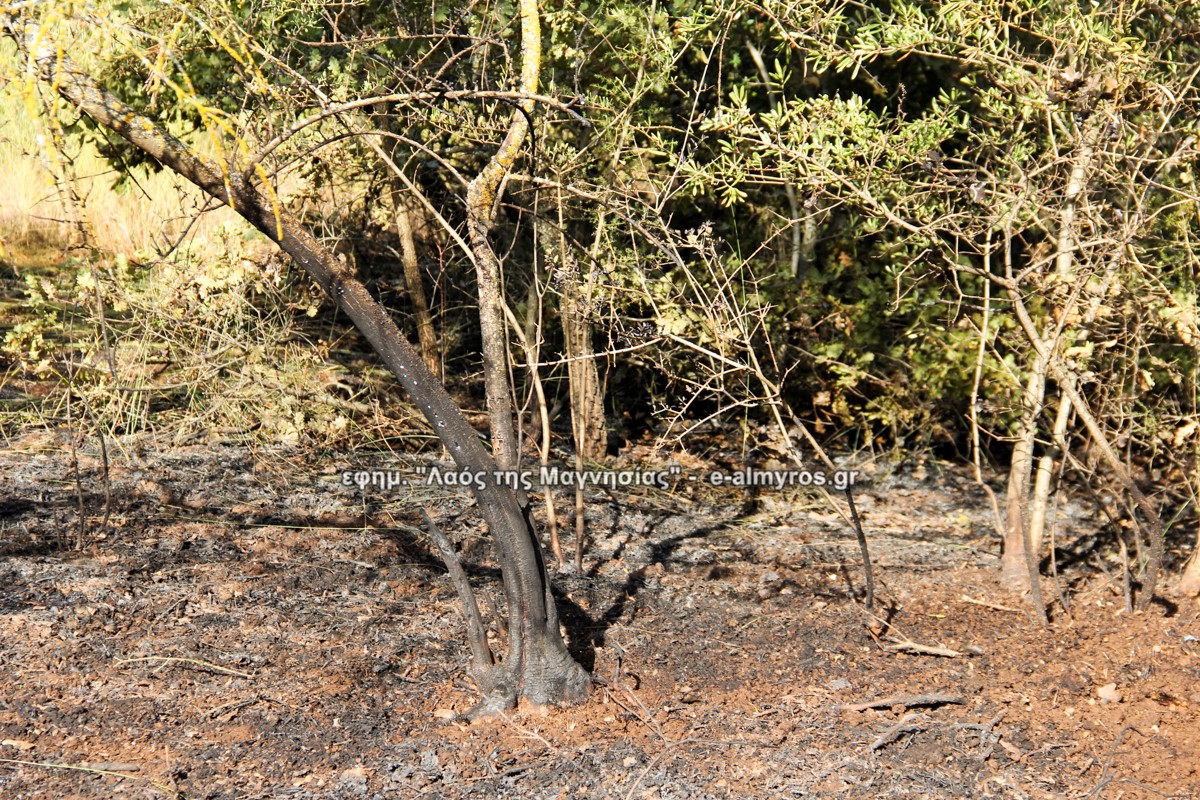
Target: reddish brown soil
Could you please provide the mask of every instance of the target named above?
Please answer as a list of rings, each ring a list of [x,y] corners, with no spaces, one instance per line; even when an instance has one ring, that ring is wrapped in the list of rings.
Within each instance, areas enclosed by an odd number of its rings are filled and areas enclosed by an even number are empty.
[[[878,564],[879,596],[889,628],[863,610],[856,545],[844,522],[818,500],[783,491],[746,505],[742,494],[632,493],[592,498],[587,573],[556,578],[573,644],[598,681],[591,701],[566,710],[526,710],[469,725],[447,719],[472,705],[456,596],[414,526],[415,496],[402,490],[368,502],[338,482],[344,459],[315,467],[217,446],[113,464],[108,524],[99,462],[82,459],[89,542],[75,550],[79,500],[58,442],[50,439],[1,454],[0,458],[0,797],[7,798],[774,798],[1200,798],[1200,607],[1177,598],[1142,614],[1124,613],[1120,587],[1091,555],[1064,566],[1071,612],[1056,604],[1052,631],[1041,631],[1021,601],[997,586],[997,548],[984,495],[955,469],[877,478],[858,495]],[[481,585],[494,576],[471,504],[459,494],[422,492],[447,531],[464,539],[469,569]],[[1066,502],[1060,515],[1067,544],[1093,534],[1081,507]],[[902,638],[958,652],[956,657],[906,654],[885,649]],[[912,705],[918,695],[945,695],[955,702]],[[893,697],[877,710],[844,707]]]

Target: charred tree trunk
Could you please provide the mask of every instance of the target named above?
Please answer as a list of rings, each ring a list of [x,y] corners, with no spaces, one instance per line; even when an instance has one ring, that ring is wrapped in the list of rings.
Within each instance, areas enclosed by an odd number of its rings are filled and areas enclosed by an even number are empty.
[[[509,369],[508,340],[505,323],[503,284],[499,260],[488,237],[494,222],[494,208],[502,192],[503,180],[518,157],[529,127],[535,103],[531,98],[518,101],[504,138],[493,157],[467,187],[467,232],[477,271],[480,324],[486,395],[491,428],[493,455],[502,470],[515,470],[519,465],[518,438],[516,434]],[[544,595],[536,605],[532,597],[508,598],[509,614],[512,618],[515,598],[519,607],[538,614],[533,624],[517,619],[510,623],[510,661],[515,650],[525,686],[536,686],[548,680],[555,692],[561,692],[564,678],[578,680],[586,690],[586,673],[569,657],[560,634],[546,566],[530,522],[525,543],[533,545],[537,574],[531,574],[517,587],[524,591],[533,591],[535,577]],[[520,91],[529,97],[537,93],[541,63],[541,32],[536,0],[520,0],[521,42]],[[528,516],[527,499],[522,491],[512,494]],[[516,622],[522,622],[524,635],[515,635]],[[526,691],[525,696],[541,703],[537,698]]]
[[[117,134],[212,197],[223,202],[281,247],[347,314],[413,398],[459,467],[484,474],[485,479],[473,488],[481,512],[494,538],[508,607],[509,650],[502,662],[492,666],[476,664],[473,672],[484,701],[478,707],[484,711],[512,707],[520,696],[539,704],[578,701],[590,690],[590,677],[570,655],[562,638],[542,557],[527,509],[514,491],[495,480],[497,465],[449,396],[399,330],[390,315],[318,240],[246,175],[225,169],[197,153],[98,85],[91,77],[73,65],[36,25],[9,14],[0,14],[0,29],[15,41],[39,79],[99,124]]]

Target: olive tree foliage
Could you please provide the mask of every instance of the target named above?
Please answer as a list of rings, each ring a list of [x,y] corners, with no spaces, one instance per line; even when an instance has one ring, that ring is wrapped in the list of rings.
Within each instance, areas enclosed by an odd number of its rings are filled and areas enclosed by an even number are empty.
[[[1116,482],[1129,502],[1104,508],[1123,549],[1132,532],[1128,601],[1144,606],[1153,598],[1164,557],[1163,504],[1186,510],[1199,488],[1197,397],[1196,226],[1197,12],[1196,5],[1035,3],[733,2],[588,14],[612,3],[550,13],[547,86],[584,97],[593,129],[547,122],[537,185],[568,185],[576,245],[581,270],[597,270],[592,313],[610,322],[610,381],[636,373],[661,390],[660,407],[683,434],[716,415],[749,409],[788,438],[845,428],[862,442],[882,433],[920,447],[924,436],[967,442],[975,464],[995,455],[1009,460],[1007,491],[993,502],[1007,584],[1032,593],[1040,615],[1039,564],[1053,536],[1051,487],[1066,473],[1090,483],[1098,474]],[[612,50],[590,45],[589,29],[600,29]],[[1195,577],[1185,577],[1180,588],[1195,593]]]
[[[1139,607],[1151,601],[1162,562],[1164,526],[1150,490],[1195,496],[1197,481],[1196,375],[1198,331],[1195,242],[1199,221],[1196,189],[1200,14],[1193,3],[1167,7],[1153,3],[993,2],[753,3],[772,33],[762,49],[775,58],[762,87],[733,86],[701,127],[713,137],[710,151],[681,165],[691,187],[735,207],[794,190],[807,212],[787,225],[816,220],[841,258],[856,264],[850,279],[891,290],[886,317],[908,321],[881,350],[862,349],[863,336],[823,342],[818,357],[853,387],[886,355],[904,364],[914,382],[940,393],[946,376],[970,386],[967,408],[976,456],[991,440],[1012,442],[1007,496],[993,501],[1005,547],[1004,574],[1013,588],[1036,589],[1050,483],[1066,469],[1087,479],[1100,466],[1126,490],[1131,505],[1104,510],[1135,525],[1134,582],[1140,582]],[[843,244],[847,232],[858,238],[854,248]],[[836,91],[821,91],[835,75]]]
[[[470,260],[493,259],[487,223],[468,202],[465,217],[472,222],[470,246],[395,159],[407,147],[442,164],[463,184],[463,173],[422,143],[422,120],[461,103],[500,99],[517,106],[520,121],[534,112],[538,51],[538,15],[533,0],[522,0],[515,11],[523,37],[507,65],[522,63],[524,78],[518,88],[447,88],[456,61],[475,59],[474,70],[489,64],[475,49],[501,42],[448,31],[439,36],[372,37],[371,30],[411,24],[400,5],[380,11],[371,6],[192,4],[117,4],[92,7],[47,3],[0,9],[0,29],[18,44],[27,91],[63,102],[50,116],[54,126],[66,112],[85,116],[93,126],[125,141],[128,158],[147,158],[187,179],[215,200],[228,205],[295,260],[362,332],[415,402],[459,466],[485,478],[472,486],[492,534],[507,599],[507,649],[499,663],[490,646],[468,581],[448,541],[427,518],[427,524],[464,601],[472,654],[470,671],[484,699],[473,713],[498,712],[524,697],[536,703],[571,702],[587,695],[590,679],[566,649],[526,497],[501,481],[496,462],[440,384],[347,260],[338,258],[289,207],[285,181],[298,164],[363,187],[362,177],[331,169],[315,153],[348,141],[350,152],[388,171],[423,203]],[[486,117],[454,130],[481,153],[466,165],[487,164],[481,171],[488,218],[500,182],[523,142],[518,125],[496,126]],[[497,334],[482,314],[484,340]],[[388,116],[386,128],[372,125],[377,116]],[[484,364],[504,374],[508,364]],[[396,51],[380,44],[398,41]]]

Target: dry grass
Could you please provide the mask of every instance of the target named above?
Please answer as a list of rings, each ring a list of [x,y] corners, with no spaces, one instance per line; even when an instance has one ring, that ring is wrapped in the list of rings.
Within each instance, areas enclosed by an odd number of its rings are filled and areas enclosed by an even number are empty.
[[[343,368],[303,333],[303,321],[316,313],[321,301],[304,278],[297,281],[269,243],[231,210],[206,201],[199,191],[168,171],[135,167],[124,183],[87,137],[54,137],[54,125],[38,115],[41,99],[28,95],[20,78],[0,87],[0,257],[21,280],[7,284],[8,297],[0,297],[0,357],[11,365],[0,387],[19,377],[39,383],[35,400],[5,422],[14,426],[55,424],[80,413],[67,404],[81,401],[87,423],[108,434],[170,433],[175,444],[203,434],[276,442],[339,439],[360,426],[391,425],[375,404],[345,383]],[[338,220],[347,205],[344,197],[308,198],[308,211],[319,219]],[[0,42],[0,75],[16,75],[12,52]],[[303,179],[288,176],[280,191],[303,190]],[[332,223],[327,233],[336,238],[338,225]]]
[[[235,223],[236,216],[226,208],[214,209],[195,219],[203,204],[198,191],[167,171],[153,172],[145,168],[134,168],[132,179],[119,190],[114,187],[117,175],[89,142],[69,142],[62,153],[55,154],[45,144],[48,134],[44,123],[30,116],[24,99],[12,92],[0,96],[0,190],[0,236],[6,245],[16,248],[85,245],[105,253],[130,255],[167,249],[184,236],[205,240],[219,225]]]
[[[43,420],[65,418],[68,395],[84,402],[90,419],[111,433],[153,430],[164,424],[183,434],[208,427],[263,426],[273,435],[299,436],[318,415],[326,431],[338,415],[319,403],[305,403],[328,378],[321,373],[322,359],[310,348],[286,345],[295,337],[296,302],[307,303],[306,290],[289,290],[276,262],[270,275],[263,271],[271,248],[228,208],[205,203],[199,191],[168,171],[135,167],[129,180],[118,186],[116,173],[90,142],[73,136],[51,148],[52,127],[31,114],[18,80],[0,94],[0,256],[32,284],[18,283],[0,321],[0,339],[17,372],[50,381],[56,388],[41,392],[35,415]],[[151,401],[170,409],[163,419],[151,419]],[[81,258],[63,258],[79,247],[87,248]],[[8,68],[0,51],[0,75]]]

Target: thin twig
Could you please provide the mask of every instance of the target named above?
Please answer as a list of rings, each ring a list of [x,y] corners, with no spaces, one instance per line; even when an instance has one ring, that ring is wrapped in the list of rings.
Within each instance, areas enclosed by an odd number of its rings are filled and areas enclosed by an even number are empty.
[[[1087,794],[1088,798],[1096,797],[1110,784],[1116,782],[1128,782],[1164,797],[1174,797],[1130,779],[1108,777],[1120,745],[1126,734],[1130,731],[1141,734],[1139,730],[1132,726],[1125,726],[1118,733],[1110,749],[1097,785]]]
[[[980,748],[984,747],[991,732],[1003,719],[1008,711],[1002,710],[994,717],[986,723],[951,723],[948,727],[955,729],[961,729],[978,731],[980,736]],[[980,756],[981,760],[985,760],[990,754],[992,748],[990,748]],[[998,740],[999,734],[996,735]]]
[[[254,678],[252,674],[225,667],[198,659],[183,657],[150,656],[136,658],[122,659],[115,662],[119,666],[133,663],[146,662],[158,662],[162,664],[186,664],[221,673],[249,679]]]
[[[12,759],[0,759],[0,763],[43,768],[48,769],[57,769],[82,772],[117,777],[128,780],[145,781],[156,788],[166,793],[171,797],[176,797],[179,793],[170,786],[127,773],[135,771],[136,767],[132,765],[111,765],[124,768],[132,767],[121,771],[114,769],[105,769],[98,766],[75,765],[62,763],[40,762]]]
[[[904,732],[918,732],[925,729],[916,723],[925,718],[925,714],[921,712],[915,712],[905,715],[902,719],[879,736],[871,745],[869,750],[873,752],[898,739]]]
[[[883,649],[890,652],[904,652],[917,655],[927,655],[951,658],[961,657],[961,652],[941,646],[925,645],[906,639],[901,641],[895,641],[891,644],[880,644]]]
[[[537,740],[542,744],[552,753],[556,755],[560,755],[560,749],[536,731],[527,729],[520,725],[513,719],[511,715],[502,710],[497,713],[501,719],[520,734],[525,737]]]
[[[964,593],[960,598],[961,601],[995,610],[1016,613],[1020,613],[1020,610],[1014,608],[977,599],[972,598]]]
[[[935,706],[951,704],[963,704],[967,701],[962,696],[938,693],[930,694],[899,696],[891,696],[856,704],[839,705],[833,708],[838,711],[862,711],[875,708],[889,708],[895,706],[911,707],[924,706]]]
[[[865,581],[865,605],[867,609],[873,608],[874,600],[874,588],[873,569],[867,541],[853,497],[851,485],[847,485],[845,491],[851,519],[862,558]]]

